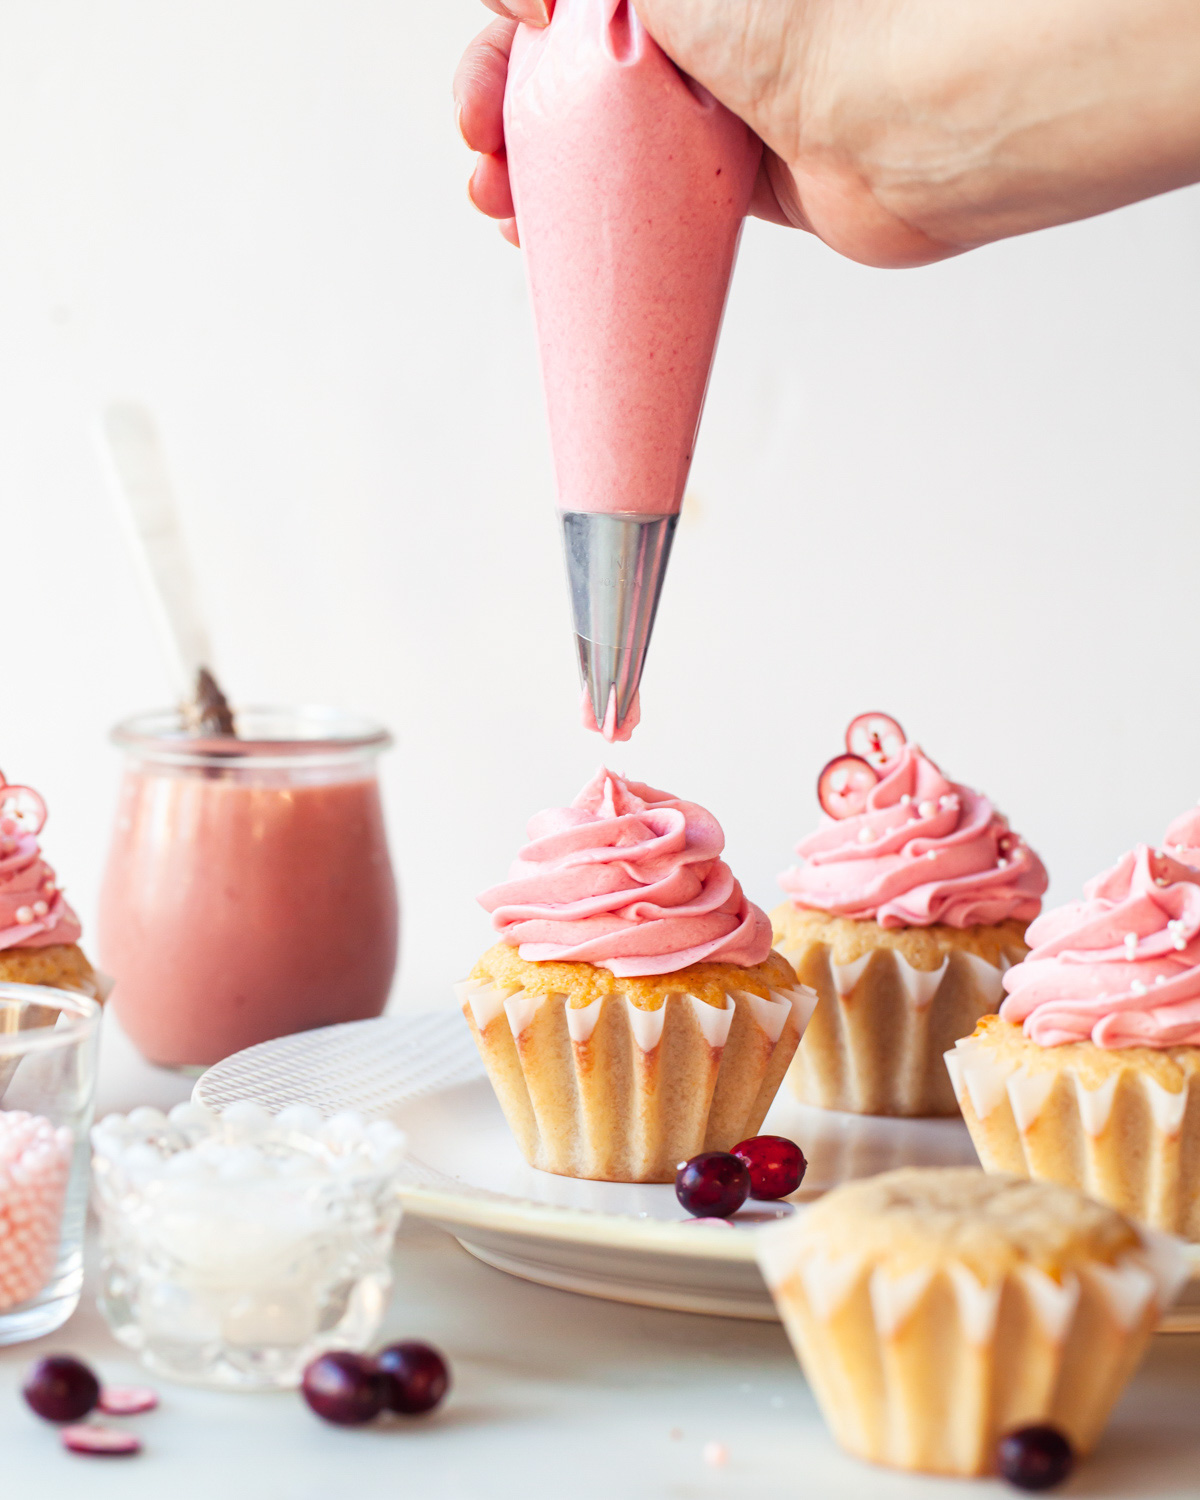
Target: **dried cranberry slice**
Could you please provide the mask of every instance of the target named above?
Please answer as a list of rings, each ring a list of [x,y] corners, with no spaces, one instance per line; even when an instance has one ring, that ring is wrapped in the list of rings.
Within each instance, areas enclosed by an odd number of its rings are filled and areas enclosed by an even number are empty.
[[[865,760],[879,772],[897,758],[907,741],[904,731],[896,720],[883,713],[872,712],[858,715],[848,726],[845,740],[847,751]]]
[[[859,756],[847,754],[836,757],[823,768],[818,777],[817,794],[821,807],[830,817],[840,820],[862,813],[866,809],[868,795],[880,779],[874,768]]]

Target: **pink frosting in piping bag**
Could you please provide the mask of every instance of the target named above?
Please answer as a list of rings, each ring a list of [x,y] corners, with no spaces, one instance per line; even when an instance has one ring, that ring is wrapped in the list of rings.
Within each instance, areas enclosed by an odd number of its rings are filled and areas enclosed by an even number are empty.
[[[702,961],[724,962],[747,967],[763,962],[771,951],[771,924],[765,913],[748,901],[721,855],[725,838],[718,822],[703,808],[601,769],[570,806],[537,814],[528,825],[529,842],[510,869],[508,880],[478,897],[500,935],[528,961],[584,961],[624,976],[671,973]]]
[[[1003,1019],[1022,1024],[1026,1035],[1042,1046],[1089,1040],[1103,1047],[1200,1045],[1200,872],[1143,844],[1084,887],[1084,899],[1046,913],[1029,927],[1030,954],[1004,976],[1008,997],[999,1011]]]
[[[54,871],[42,857],[37,836],[45,822],[45,808],[37,794],[24,787],[8,785],[0,773],[0,949],[77,943],[81,935],[81,924],[57,886]]]
[[[742,225],[760,162],[761,144],[747,126],[677,69],[645,31],[629,0],[559,0],[548,28],[519,27],[512,51],[504,106],[507,159],[537,328],[560,510],[674,514],[681,502]]]
[[[800,863],[780,876],[780,884],[796,904],[851,918],[876,920],[882,927],[921,926],[939,923],[961,928],[1013,919],[1027,920],[1037,915],[1049,880],[1041,861],[984,796],[965,785],[951,782],[915,744],[906,744],[868,793],[864,812],[840,819],[826,817],[816,832],[797,845]]]

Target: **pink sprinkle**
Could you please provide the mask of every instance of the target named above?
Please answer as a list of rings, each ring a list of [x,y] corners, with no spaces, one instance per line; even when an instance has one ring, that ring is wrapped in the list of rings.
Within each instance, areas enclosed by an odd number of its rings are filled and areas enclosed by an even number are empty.
[[[106,1414],[112,1416],[129,1416],[141,1414],[156,1409],[159,1403],[158,1393],[147,1387],[125,1386],[102,1387],[97,1409]]]
[[[28,1300],[45,1286],[53,1273],[58,1251],[59,1233],[72,1156],[73,1139],[69,1131],[55,1129],[51,1120],[22,1111],[0,1111],[0,1312]]]
[[[702,1458],[705,1463],[714,1467],[724,1466],[728,1461],[729,1456],[728,1449],[725,1444],[715,1441],[707,1442],[702,1451]]]
[[[118,1429],[84,1423],[68,1426],[61,1430],[61,1439],[64,1447],[73,1452],[98,1456],[131,1456],[140,1452],[142,1447],[140,1440],[133,1434]]]

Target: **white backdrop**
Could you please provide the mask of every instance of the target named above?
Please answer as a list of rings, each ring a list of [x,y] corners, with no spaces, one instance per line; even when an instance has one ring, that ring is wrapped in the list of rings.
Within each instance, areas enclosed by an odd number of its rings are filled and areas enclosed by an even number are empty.
[[[575,727],[578,697],[530,321],[519,258],[470,207],[448,86],[457,56],[486,13],[468,0],[0,0],[0,481],[7,644],[0,710],[0,767],[43,790],[52,812],[44,843],[87,923],[93,916],[119,764],[104,735],[115,718],[163,702],[168,684],[91,448],[87,424],[107,397],[137,395],[160,413],[227,683],[239,701],[323,700],[376,712],[398,733],[386,778],[393,846],[406,901],[401,1003],[438,1002],[491,938],[473,893],[502,876],[534,809],[568,801],[602,757],[601,742]],[[1193,189],[1089,223],[1009,243],[922,272],[876,272],[845,263],[803,235],[749,226],[643,696],[646,723],[613,765],[709,805],[725,825],[730,860],[754,899],[773,904],[775,875],[816,816],[813,781],[854,711],[889,709],[951,774],[988,790],[1048,861],[1056,900],[1200,795],[1200,191]]]

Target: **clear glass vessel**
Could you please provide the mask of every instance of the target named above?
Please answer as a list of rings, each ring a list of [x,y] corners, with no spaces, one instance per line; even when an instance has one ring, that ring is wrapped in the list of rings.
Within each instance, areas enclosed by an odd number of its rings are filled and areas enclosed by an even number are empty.
[[[112,1002],[125,1031],[149,1060],[168,1067],[205,1067],[247,1046],[292,1032],[379,1015],[387,1001],[397,959],[399,914],[377,776],[377,758],[392,742],[385,728],[355,716],[323,707],[239,710],[237,739],[189,737],[177,711],[145,715],[117,725],[112,738],[126,752],[126,768],[100,902],[98,934],[102,965],[117,981]]]
[[[100,1006],[85,996],[62,990],[5,982],[0,985],[0,1344],[23,1342],[52,1332],[66,1321],[79,1301],[83,1272],[83,1236],[87,1202],[90,1152],[88,1142],[94,1093]]]
[[[93,1129],[95,1197],[101,1224],[102,1274],[99,1307],[119,1341],[138,1351],[147,1367],[168,1378],[228,1388],[255,1389],[297,1385],[307,1362],[326,1349],[364,1349],[372,1342],[387,1305],[391,1284],[391,1252],[402,1209],[394,1184],[405,1142],[394,1126],[345,1113],[325,1122],[316,1111],[299,1105],[273,1117],[256,1105],[243,1102],[215,1115],[197,1103],[178,1106],[168,1117],[149,1107],[105,1118]]]

